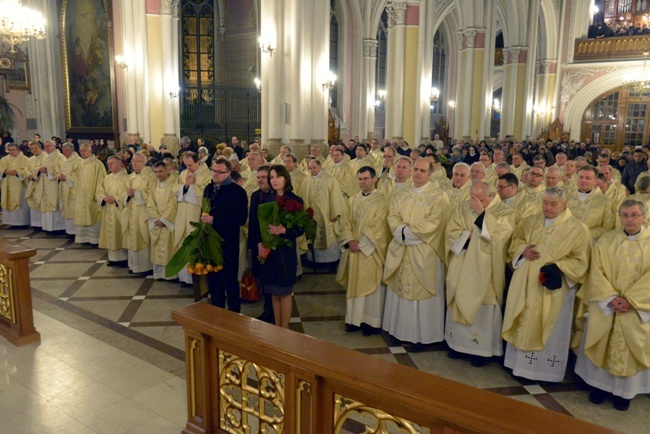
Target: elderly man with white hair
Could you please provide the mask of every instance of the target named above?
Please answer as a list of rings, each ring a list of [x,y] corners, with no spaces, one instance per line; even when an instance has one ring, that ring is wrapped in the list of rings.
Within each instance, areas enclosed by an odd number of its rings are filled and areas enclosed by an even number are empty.
[[[503,322],[502,337],[508,342],[505,355],[505,366],[513,370],[514,375],[540,381],[559,382],[563,380],[569,356],[569,349],[572,333],[574,304],[577,285],[584,282],[588,273],[592,239],[589,229],[568,210],[565,193],[562,189],[554,187],[546,190],[542,199],[542,212],[524,219],[517,226],[513,234],[508,256],[515,270],[509,287]]]
[[[107,173],[103,163],[93,155],[90,145],[84,144],[80,146],[80,153],[83,160],[79,170],[78,177],[72,181],[74,183],[75,209],[73,220],[76,227],[75,243],[88,243],[95,246],[99,243],[101,227],[101,214],[96,202],[96,193],[99,186],[102,182]]]

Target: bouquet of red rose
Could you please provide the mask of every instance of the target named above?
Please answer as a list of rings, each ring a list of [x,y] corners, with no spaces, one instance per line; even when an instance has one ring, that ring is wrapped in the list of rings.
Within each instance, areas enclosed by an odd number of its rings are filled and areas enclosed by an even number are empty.
[[[301,228],[305,231],[305,235],[309,237],[313,235],[316,229],[315,221],[313,219],[313,209],[309,208],[305,209],[302,203],[294,199],[283,196],[277,196],[275,201],[266,203],[260,204],[258,210],[258,216],[262,241],[265,248],[269,250],[274,250],[281,246],[291,246],[290,240],[282,238],[278,235],[272,234],[268,231],[268,225],[283,225],[286,229]],[[263,264],[268,254],[263,256],[258,256],[259,262]]]

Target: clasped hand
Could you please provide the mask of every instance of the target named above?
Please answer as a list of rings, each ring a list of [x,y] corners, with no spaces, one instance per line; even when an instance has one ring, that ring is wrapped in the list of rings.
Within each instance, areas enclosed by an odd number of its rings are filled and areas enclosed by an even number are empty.
[[[616,298],[610,302],[610,304],[615,311],[615,312],[620,313],[626,313],[632,308],[628,301],[624,298],[620,297]]]

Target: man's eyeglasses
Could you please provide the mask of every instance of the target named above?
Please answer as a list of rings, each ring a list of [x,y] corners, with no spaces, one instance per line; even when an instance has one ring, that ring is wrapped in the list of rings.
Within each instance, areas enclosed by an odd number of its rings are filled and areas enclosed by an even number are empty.
[[[230,171],[222,171],[214,169],[211,169],[212,173],[225,174],[230,173]]]

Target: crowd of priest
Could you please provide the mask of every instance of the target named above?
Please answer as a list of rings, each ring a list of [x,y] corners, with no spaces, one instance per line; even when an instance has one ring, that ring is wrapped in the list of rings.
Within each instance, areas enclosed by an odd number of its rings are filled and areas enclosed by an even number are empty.
[[[345,330],[369,335],[385,331],[420,352],[427,344],[446,341],[450,356],[479,367],[499,360],[517,376],[544,382],[562,382],[571,358],[575,357],[575,371],[592,389],[588,400],[599,405],[609,398],[617,410],[626,410],[634,396],[650,392],[650,237],[646,222],[650,192],[650,181],[645,148],[626,151],[632,158],[623,171],[611,165],[611,153],[589,145],[590,155],[567,151],[567,144],[551,144],[551,149],[524,142],[480,144],[441,149],[439,139],[426,148],[411,150],[408,145],[372,142],[330,146],[328,156],[315,144],[302,162],[285,145],[270,162],[258,142],[244,148],[237,142],[212,152],[196,151],[185,137],[177,160],[164,153],[135,150],[126,170],[122,157],[108,154],[99,159],[89,144],[80,145],[78,154],[73,143],[31,142],[29,159],[14,143],[6,144],[7,155],[0,160],[2,223],[15,227],[28,226],[48,232],[64,231],[78,243],[90,243],[108,251],[109,266],[127,266],[132,273],[153,273],[154,278],[193,282],[186,268],[175,276],[166,276],[166,265],[199,220],[212,224],[236,212],[241,193],[213,203],[209,219],[202,218],[201,198],[226,186],[246,193],[250,207],[275,198],[269,174],[280,164],[290,173],[293,193],[315,212],[316,234],[296,239],[295,250],[306,261],[336,271],[336,281],[346,289]],[[235,223],[234,233],[223,233],[224,251],[239,258],[223,269],[239,279],[249,266],[259,266],[258,254],[267,251],[260,243],[256,213],[249,211],[251,224]],[[261,319],[273,322],[273,309],[267,295]],[[229,309],[239,311],[239,300],[228,300]],[[300,261],[289,265],[298,276],[302,271]],[[265,276],[256,273],[263,290]],[[210,287],[212,298],[220,290]],[[217,304],[225,307],[223,294]]]

